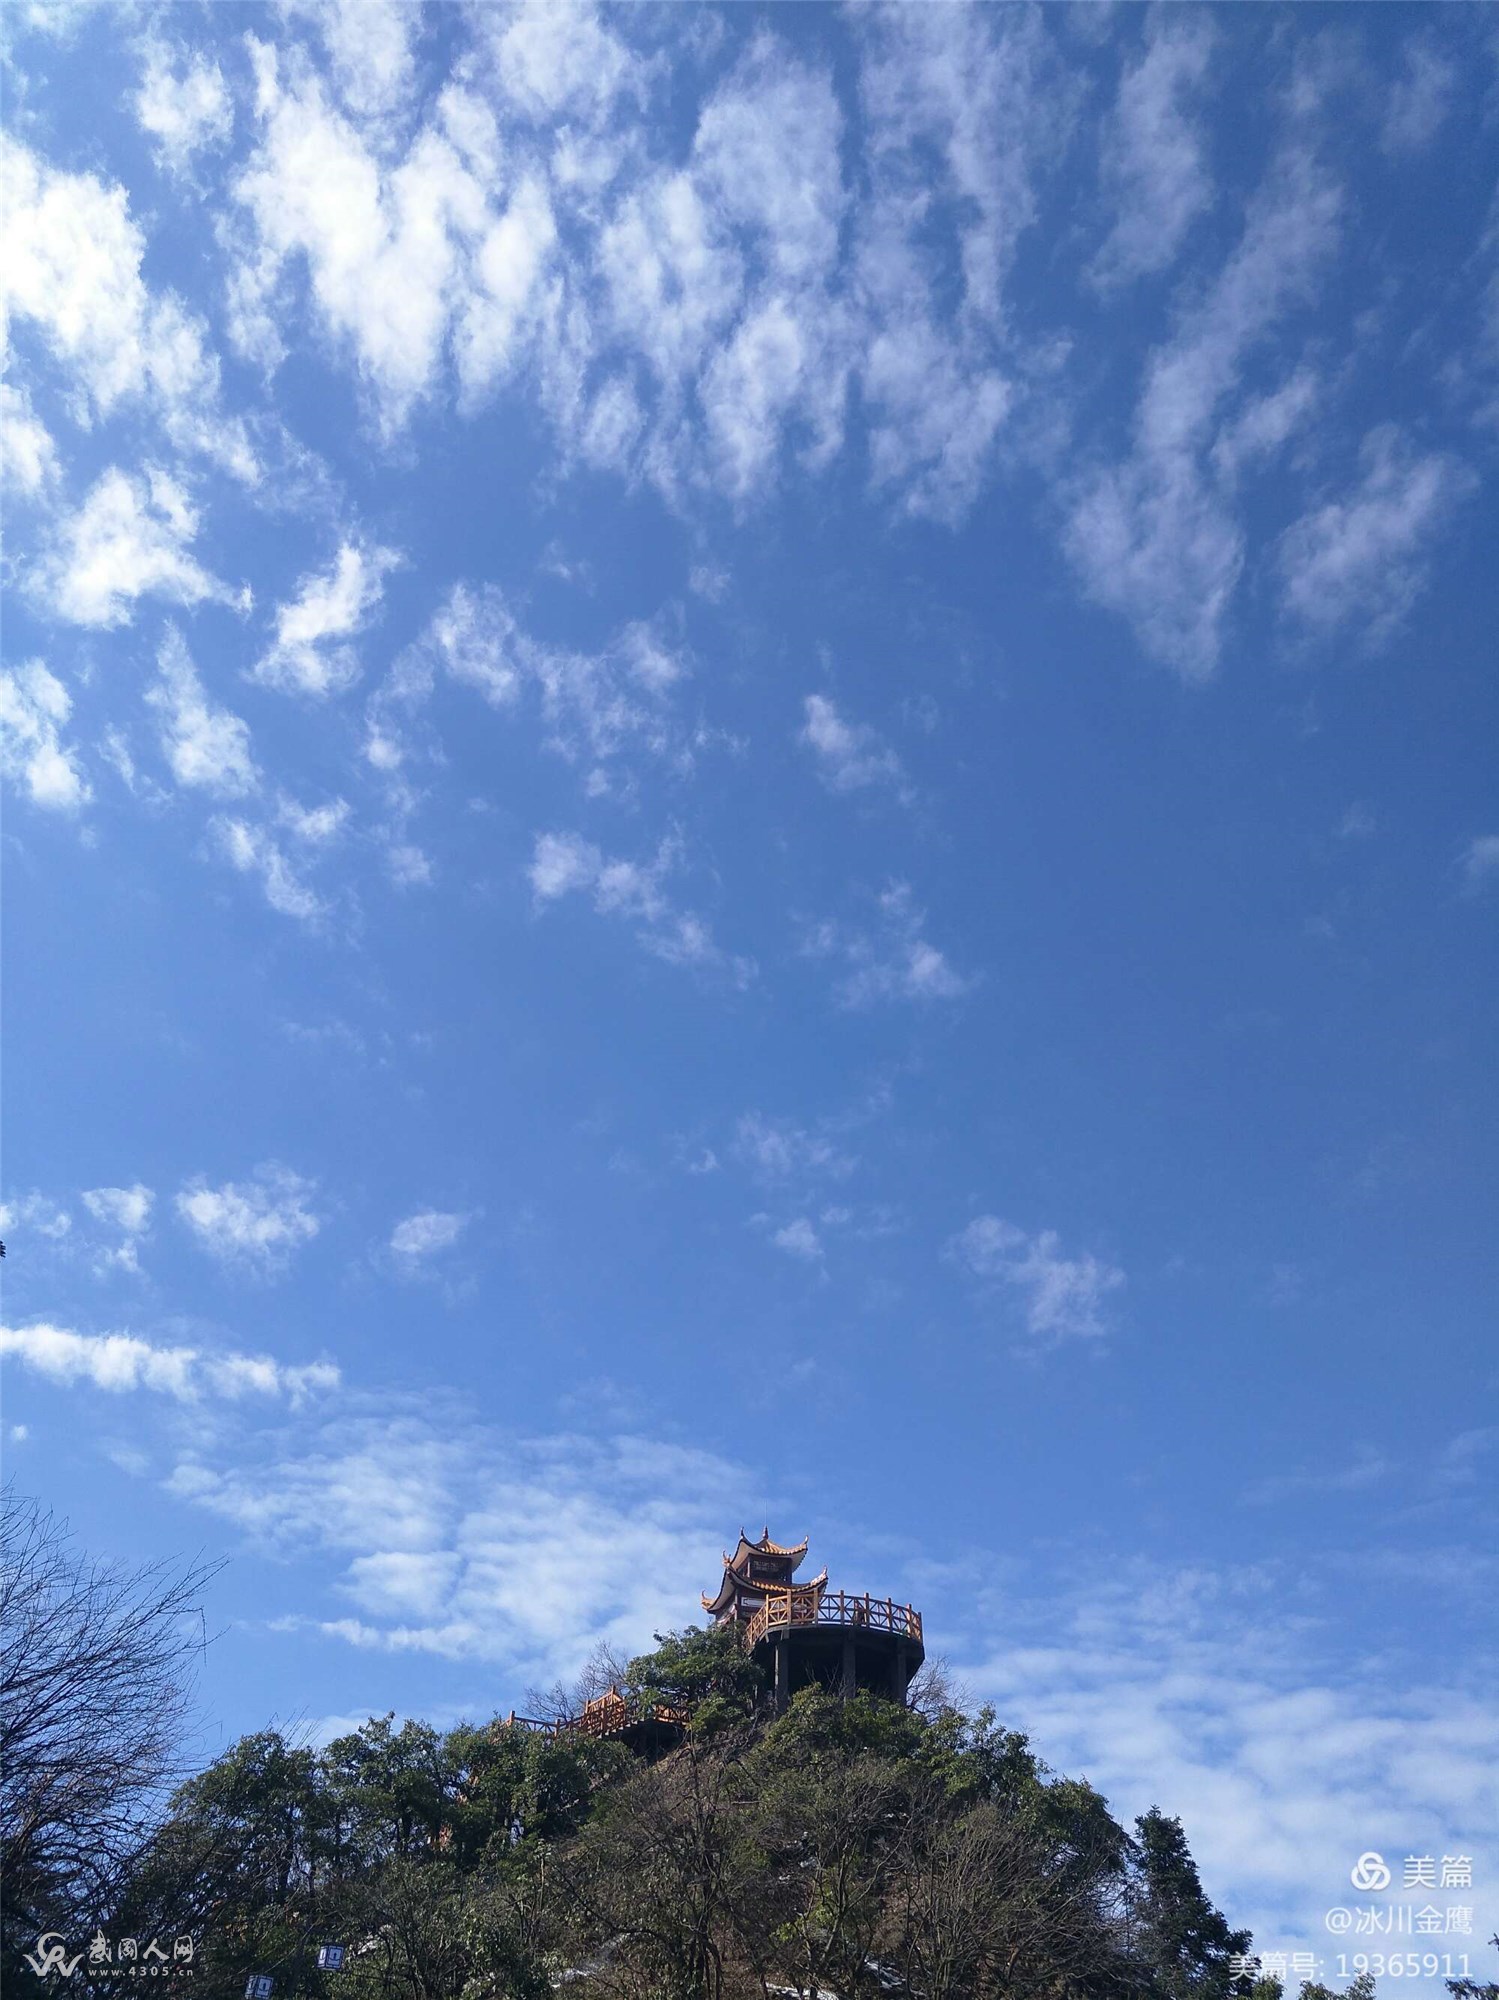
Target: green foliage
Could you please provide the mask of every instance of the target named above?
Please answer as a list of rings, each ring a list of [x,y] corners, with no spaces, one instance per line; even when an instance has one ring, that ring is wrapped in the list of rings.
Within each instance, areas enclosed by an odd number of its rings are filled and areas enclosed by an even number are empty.
[[[1229,1969],[1230,1957],[1249,1951],[1250,1933],[1234,1930],[1206,1898],[1180,1822],[1153,1808],[1136,1821],[1139,1872],[1130,1911],[1146,1956],[1155,1969],[1159,1992],[1173,2000],[1225,2000],[1234,1988]]]
[[[928,1718],[865,1692],[847,1700],[809,1686],[776,1718],[767,1713],[762,1678],[729,1632],[687,1630],[630,1664],[622,1689],[633,1702],[685,1708],[691,1721],[677,1747],[648,1761],[617,1743],[490,1724],[447,1731],[378,1717],[319,1751],[270,1731],[246,1738],[182,1788],[114,1916],[142,1932],[196,1930],[203,1940],[198,1992],[207,2000],[238,2000],[249,1971],[271,1972],[281,2000],[534,2000],[581,1979],[591,2000],[761,2000],[768,1991],[888,2000],[1228,2000],[1227,1957],[1249,1944],[1206,1899],[1179,1823],[1152,1812],[1128,1835],[1090,1786],[1055,1775],[987,1709],[970,1718],[949,1707]],[[320,1973],[315,1951],[325,1941],[346,1946],[343,1971]]]
[[[658,1635],[655,1651],[631,1660],[620,1692],[645,1704],[658,1704],[690,1710],[698,1727],[710,1730],[753,1715],[766,1695],[766,1675],[741,1645],[736,1628],[716,1625],[705,1630],[691,1626],[680,1632]]]

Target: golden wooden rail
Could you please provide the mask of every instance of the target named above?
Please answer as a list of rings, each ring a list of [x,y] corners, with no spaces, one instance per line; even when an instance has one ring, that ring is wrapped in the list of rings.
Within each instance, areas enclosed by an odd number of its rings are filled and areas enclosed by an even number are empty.
[[[745,1644],[750,1650],[770,1633],[799,1627],[826,1626],[874,1630],[922,1641],[922,1616],[910,1606],[862,1595],[795,1588],[769,1596],[745,1627]]]
[[[688,1711],[661,1704],[637,1704],[620,1697],[605,1696],[588,1703],[576,1716],[549,1720],[518,1715],[513,1711],[501,1721],[499,1726],[549,1734],[559,1737],[574,1734],[599,1738],[607,1738],[622,1734],[632,1726],[653,1723],[685,1727],[689,1719]]]

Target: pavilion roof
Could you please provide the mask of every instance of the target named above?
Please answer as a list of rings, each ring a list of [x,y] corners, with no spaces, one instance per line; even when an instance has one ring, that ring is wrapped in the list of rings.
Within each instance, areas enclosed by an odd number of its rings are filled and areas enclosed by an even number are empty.
[[[724,1554],[723,1559],[726,1567],[742,1574],[746,1563],[754,1555],[790,1558],[793,1572],[804,1556],[808,1547],[808,1538],[795,1545],[781,1545],[772,1540],[767,1525],[759,1541],[750,1541],[742,1527],[734,1555]]]
[[[729,1608],[741,1590],[760,1598],[789,1593],[794,1590],[822,1590],[827,1584],[827,1572],[825,1568],[816,1576],[795,1582],[770,1579],[747,1578],[735,1571],[726,1556],[724,1574],[717,1592],[712,1598],[702,1593],[701,1600],[704,1610],[717,1614]]]

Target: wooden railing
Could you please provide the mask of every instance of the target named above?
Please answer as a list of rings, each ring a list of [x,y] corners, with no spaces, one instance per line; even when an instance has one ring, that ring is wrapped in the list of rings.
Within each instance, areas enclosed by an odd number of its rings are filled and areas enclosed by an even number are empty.
[[[745,1627],[745,1644],[750,1650],[769,1634],[798,1627],[825,1626],[870,1629],[922,1641],[922,1616],[910,1606],[896,1604],[892,1599],[795,1588],[770,1595]]]
[[[631,1701],[624,1697],[607,1695],[587,1703],[576,1716],[553,1719],[534,1718],[511,1713],[500,1720],[500,1726],[561,1737],[574,1734],[597,1738],[608,1738],[621,1734],[634,1725],[648,1723],[685,1727],[689,1719],[688,1711],[666,1705]]]

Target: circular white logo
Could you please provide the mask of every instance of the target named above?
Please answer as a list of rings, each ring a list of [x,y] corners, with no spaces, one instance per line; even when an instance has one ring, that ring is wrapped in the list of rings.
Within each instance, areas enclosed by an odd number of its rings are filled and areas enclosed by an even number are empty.
[[[1378,1851],[1369,1851],[1360,1855],[1350,1874],[1351,1885],[1362,1891],[1377,1891],[1385,1889],[1391,1881],[1391,1871]]]

